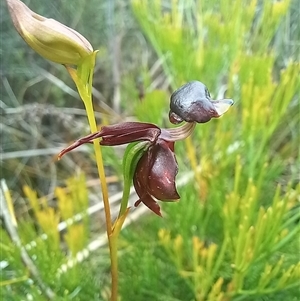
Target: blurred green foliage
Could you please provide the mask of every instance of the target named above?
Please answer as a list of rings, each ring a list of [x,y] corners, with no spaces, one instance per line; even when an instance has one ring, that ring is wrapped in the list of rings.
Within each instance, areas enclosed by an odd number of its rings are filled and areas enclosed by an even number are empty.
[[[56,187],[55,194],[59,208],[56,210],[48,205],[45,197],[39,198],[36,192],[27,186],[24,187],[24,192],[29,201],[31,208],[26,219],[18,220],[17,230],[22,242],[23,247],[32,259],[38,269],[42,281],[55,289],[56,296],[54,300],[95,300],[99,300],[100,291],[99,287],[103,284],[103,278],[98,273],[105,275],[108,263],[106,251],[97,252],[100,258],[96,260],[90,259],[80,265],[76,265],[79,252],[85,249],[85,254],[80,255],[85,257],[89,252],[86,248],[88,242],[91,238],[90,227],[90,218],[86,211],[89,204],[85,178],[82,174],[76,177],[68,179],[65,187]],[[10,238],[5,231],[1,228],[1,259],[3,265],[1,275],[1,297],[5,300],[48,300],[35,284],[36,280],[31,274],[27,265],[22,263],[24,258],[21,253],[19,248],[11,242]],[[97,264],[97,268],[94,268],[94,260]]]
[[[236,103],[223,118],[198,126],[191,139],[176,144],[176,152],[180,171],[177,179],[184,179],[192,170],[194,175],[191,181],[178,188],[181,196],[180,202],[173,204],[163,204],[163,220],[151,215],[124,229],[120,245],[120,300],[160,300],[164,301],[193,300],[251,300],[299,300],[299,241],[300,237],[299,210],[299,113],[300,69],[295,46],[287,50],[284,26],[290,26],[292,36],[297,41],[295,9],[296,1],[211,1],[152,1],[132,0],[132,7],[134,14],[157,57],[158,68],[163,84],[154,85],[153,70],[140,57],[140,49],[125,56],[130,70],[135,57],[142,62],[139,70],[122,79],[123,108],[129,113],[133,113],[141,120],[168,126],[168,86],[172,90],[190,80],[200,80],[207,85],[214,98],[231,97]],[[88,194],[84,177],[69,179],[65,188],[56,188],[57,208],[52,208],[43,197],[38,199],[35,191],[27,187],[24,191],[30,204],[29,214],[18,222],[18,230],[24,246],[38,268],[42,279],[57,295],[55,300],[107,300],[108,264],[105,247],[63,273],[59,272],[62,266],[84,249],[92,238],[91,222],[86,212],[88,205]],[[14,245],[5,231],[1,229],[1,258],[8,265],[1,270],[1,294],[5,300],[47,300],[22,262],[19,248]],[[69,1],[62,1],[59,12],[50,1],[39,13],[47,15],[50,8],[54,9],[58,20],[74,27],[92,41],[95,48],[103,46],[108,41],[104,38],[105,26],[100,19],[106,17],[104,8],[96,1],[93,6],[79,0],[69,9]],[[19,49],[20,54],[5,63],[6,76],[13,76],[17,87],[29,79],[15,75],[14,65],[33,73],[26,63],[33,54],[18,42],[11,40],[8,49]],[[82,215],[80,221],[68,225],[62,234],[57,231],[58,224],[77,214]],[[104,150],[104,158],[109,167],[120,164],[110,150]],[[140,96],[135,86],[137,74],[143,88]],[[44,90],[40,87],[31,95],[37,98]],[[31,8],[37,10],[38,1],[31,1]],[[66,80],[60,72],[56,76]],[[7,22],[7,33],[12,30]],[[83,163],[81,168],[90,172]],[[99,62],[105,61],[100,55]]]
[[[288,59],[281,71],[277,67],[279,59],[273,41],[279,25],[289,9],[289,1],[272,2],[242,1],[203,1],[172,1],[169,6],[163,1],[145,1],[133,0],[133,8],[142,28],[162,62],[163,69],[173,89],[190,80],[200,80],[206,84],[215,98],[223,96],[221,91],[235,100],[235,105],[222,119],[198,126],[191,140],[187,140],[185,145],[176,145],[181,171],[185,165],[195,171],[194,185],[180,189],[181,197],[180,204],[166,204],[164,208],[167,214],[166,221],[154,226],[153,221],[139,227],[145,230],[157,228],[157,236],[148,237],[131,229],[126,231],[126,239],[137,243],[128,247],[122,263],[124,271],[134,274],[141,270],[149,259],[156,268],[148,269],[136,280],[136,286],[141,288],[132,292],[125,286],[127,280],[124,275],[123,294],[130,300],[147,300],[151,297],[156,300],[263,300],[264,296],[276,300],[297,300],[300,267],[298,258],[300,229],[298,221],[299,189],[297,172],[299,166],[298,147],[296,135],[299,116],[292,112],[300,105],[296,96],[300,88],[299,77],[300,63]],[[145,103],[137,106],[146,112],[147,120],[157,121],[159,115],[151,108],[156,106],[157,100],[146,95],[145,100],[148,104],[148,111]],[[181,291],[167,292],[180,278],[190,287]],[[173,273],[171,279],[165,273],[168,265],[175,265],[177,273]],[[289,132],[282,130],[284,122],[289,123]],[[162,253],[161,246],[165,251],[165,255],[156,255]]]

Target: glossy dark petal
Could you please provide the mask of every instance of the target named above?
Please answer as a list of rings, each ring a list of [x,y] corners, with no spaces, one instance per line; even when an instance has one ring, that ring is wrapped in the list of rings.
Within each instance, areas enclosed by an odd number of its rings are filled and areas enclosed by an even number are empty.
[[[188,122],[194,122],[203,123],[208,122],[211,118],[215,117],[219,117],[219,115],[211,101],[211,97],[207,88],[204,84],[198,81],[193,81],[184,85],[174,92],[171,96],[170,107],[170,111],[169,116],[173,117],[169,120],[173,123],[173,119],[178,120],[182,119]]]
[[[146,140],[152,142],[156,141],[161,132],[160,128],[155,125],[150,123],[132,122],[123,122],[125,123],[114,124],[116,125],[103,126],[99,132],[93,133],[86,136],[76,141],[72,144],[66,148],[61,151],[58,157],[61,158],[65,154],[83,144],[88,143],[92,143],[93,139],[102,138],[100,142],[101,145],[110,146],[114,146],[133,142]]]
[[[174,142],[167,142],[163,140],[159,139],[153,146],[151,146],[148,150],[142,157],[139,162],[136,169],[135,175],[139,182],[141,187],[144,187],[150,195],[154,197],[159,200],[166,201],[171,201],[178,200],[180,197],[176,189],[175,180],[178,170],[177,162],[173,151],[174,149]]]
[[[161,132],[160,128],[155,125],[150,123],[132,122],[126,122],[118,124],[101,127],[101,133],[100,138],[102,136],[101,145],[111,146],[125,144],[137,141],[147,140],[151,142],[155,141]]]
[[[137,207],[141,202],[146,206],[153,212],[159,216],[162,217],[161,210],[160,212],[160,207],[157,203],[150,195],[146,194],[143,198],[144,199],[139,199],[139,200],[135,202],[134,206]]]
[[[167,201],[171,201],[178,200],[180,197],[177,191],[175,183],[175,179],[178,172],[178,167],[174,152],[174,142],[167,143],[163,140],[153,146],[151,163],[152,167],[148,176],[148,187],[151,194],[155,197],[160,200]]]
[[[133,179],[133,182],[136,192],[140,199],[139,200],[135,202],[134,206],[137,207],[141,202],[145,205],[152,211],[159,216],[162,216],[160,211],[160,207],[157,203],[147,191],[143,186],[138,178],[136,174],[135,175]]]

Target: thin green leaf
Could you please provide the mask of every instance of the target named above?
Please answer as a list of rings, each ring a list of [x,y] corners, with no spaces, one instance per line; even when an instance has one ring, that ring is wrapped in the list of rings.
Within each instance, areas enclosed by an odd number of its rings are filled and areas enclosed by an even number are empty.
[[[127,208],[130,191],[131,184],[136,167],[145,150],[149,147],[149,142],[147,141],[141,141],[143,142],[132,143],[128,145],[124,154],[123,161],[123,169],[124,183],[123,194],[120,208],[119,217],[121,217],[125,212]]]

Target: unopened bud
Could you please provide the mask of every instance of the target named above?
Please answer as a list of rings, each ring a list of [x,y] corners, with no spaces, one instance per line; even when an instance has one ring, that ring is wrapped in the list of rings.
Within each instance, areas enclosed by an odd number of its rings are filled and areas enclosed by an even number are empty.
[[[85,57],[91,54],[93,51],[91,44],[80,34],[74,30],[53,19],[49,19],[37,14],[32,11],[22,2],[18,0],[7,0],[8,8],[15,28],[28,45],[40,55],[49,60],[57,63],[69,65],[77,65]]]

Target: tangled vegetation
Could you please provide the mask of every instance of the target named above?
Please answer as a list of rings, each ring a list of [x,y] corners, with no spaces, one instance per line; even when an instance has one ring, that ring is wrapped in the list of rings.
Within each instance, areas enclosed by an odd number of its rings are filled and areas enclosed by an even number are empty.
[[[127,218],[128,222],[120,234],[118,247],[119,267],[119,299],[124,300],[195,300],[199,301],[252,300],[299,300],[300,260],[299,163],[299,59],[292,53],[284,53],[286,38],[282,28],[295,6],[294,2],[286,1],[186,1],[132,0],[129,7],[115,6],[115,13],[126,12],[130,17],[130,9],[141,31],[136,35],[143,46],[123,55],[123,68],[118,85],[111,88],[112,94],[111,101],[102,102],[110,94],[97,94],[97,88],[101,88],[101,70],[95,69],[94,112],[99,126],[120,122],[127,116],[133,115],[138,121],[170,126],[168,119],[170,93],[190,80],[201,80],[207,85],[214,99],[230,97],[236,101],[226,116],[195,127],[193,134],[184,141],[176,143],[176,156],[180,170],[176,180],[180,201],[173,203],[160,203],[163,216],[145,215],[143,210],[130,210]],[[51,107],[36,107],[34,112],[21,113],[37,122],[36,127],[28,129],[28,122],[7,118],[19,107],[7,102],[4,129],[8,134],[4,141],[8,145],[22,146],[28,139],[35,149],[48,149],[50,154],[26,160],[14,157],[9,146],[3,146],[3,174],[1,184],[2,215],[1,244],[1,296],[6,300],[109,300],[111,294],[109,254],[104,233],[105,223],[100,202],[101,196],[93,151],[88,147],[81,152],[74,152],[57,163],[55,155],[70,142],[89,133],[80,105],[75,104],[79,118],[66,118],[63,106],[71,106],[69,97],[76,94],[71,82],[61,70],[52,66],[38,71],[53,84],[48,86],[42,82],[37,91],[30,90],[30,98],[39,103],[41,99],[55,98]],[[112,213],[116,216],[121,197],[114,191],[122,188],[122,147],[116,150],[104,148],[102,152]],[[8,75],[3,81],[6,91],[10,91],[8,99],[29,98],[24,91],[16,91],[14,87],[25,86],[21,74],[10,84]],[[106,51],[103,45],[99,51],[97,64],[105,66]],[[132,41],[128,32],[124,44],[127,48]],[[27,82],[28,87],[39,81],[39,77]],[[93,44],[100,43],[92,31]],[[26,61],[20,50],[20,63]],[[83,9],[82,18],[90,17]],[[30,103],[23,103],[20,107],[25,108]],[[112,72],[113,83],[117,76]]]

